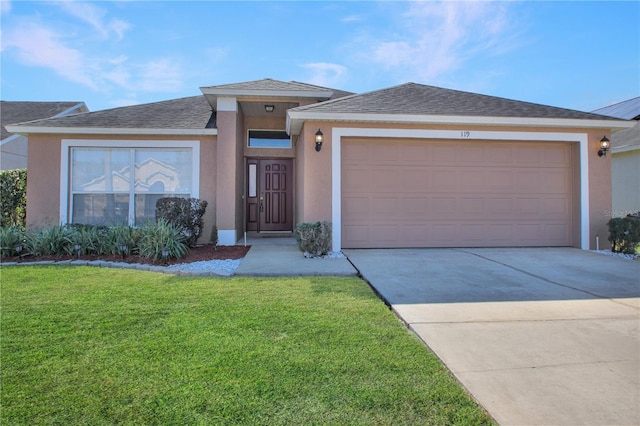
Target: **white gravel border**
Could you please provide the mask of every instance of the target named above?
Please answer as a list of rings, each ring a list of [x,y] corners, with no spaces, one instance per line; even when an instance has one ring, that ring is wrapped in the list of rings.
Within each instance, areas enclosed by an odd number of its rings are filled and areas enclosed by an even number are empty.
[[[623,258],[625,259],[634,260],[636,259],[640,256],[636,254],[631,254],[617,253],[613,252],[610,250],[590,250],[595,253],[596,253],[610,256]]]

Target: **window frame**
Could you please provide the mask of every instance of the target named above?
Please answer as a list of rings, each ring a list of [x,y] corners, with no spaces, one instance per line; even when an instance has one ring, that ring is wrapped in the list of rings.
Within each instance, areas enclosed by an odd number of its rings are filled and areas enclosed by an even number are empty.
[[[191,149],[191,159],[192,163],[191,172],[191,190],[190,197],[199,198],[200,176],[200,140],[97,140],[63,139],[61,144],[60,187],[60,205],[59,216],[61,224],[71,223],[73,203],[72,197],[74,193],[71,188],[72,148],[117,148],[130,149],[132,157],[137,149]],[[135,226],[135,189],[134,196],[128,212],[128,225]]]
[[[293,148],[293,144],[291,136],[285,130],[269,129],[248,129],[247,132],[247,142],[246,144],[247,148],[256,149],[269,149],[271,150],[276,149],[289,149]],[[252,132],[280,134],[285,134],[289,143],[288,146],[251,146],[251,134]],[[285,140],[285,138],[272,138],[275,140]]]

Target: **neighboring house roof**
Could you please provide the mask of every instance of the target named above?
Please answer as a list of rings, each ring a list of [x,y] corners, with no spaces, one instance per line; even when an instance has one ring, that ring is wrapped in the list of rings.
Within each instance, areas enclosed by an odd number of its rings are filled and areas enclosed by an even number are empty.
[[[601,114],[619,118],[626,119],[640,120],[640,97],[634,98],[605,107],[594,110],[593,113]]]
[[[6,125],[47,118],[56,117],[85,112],[89,111],[84,102],[42,102],[20,101],[0,101],[0,119],[2,128],[1,133],[1,141],[13,135],[5,127]]]
[[[117,108],[86,113],[72,116],[22,123],[14,129],[26,133],[64,132],[96,134],[117,131],[122,134],[216,134],[216,114],[203,96],[190,97],[152,103]]]
[[[620,130],[612,134],[611,141],[611,148],[613,153],[623,152],[640,149],[640,121],[631,129]],[[640,97],[636,97],[619,103],[598,109],[592,112],[624,119],[640,120]]]
[[[611,141],[611,148],[613,153],[624,152],[634,150],[640,150],[640,121],[635,126],[629,129],[620,130],[612,134]]]

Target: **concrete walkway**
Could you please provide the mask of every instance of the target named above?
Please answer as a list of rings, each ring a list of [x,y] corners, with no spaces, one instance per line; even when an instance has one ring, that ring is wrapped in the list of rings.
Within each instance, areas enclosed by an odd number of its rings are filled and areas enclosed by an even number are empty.
[[[482,249],[344,250],[348,257],[393,309],[444,362],[458,379],[501,425],[638,425],[640,417],[640,262],[614,258],[575,249],[546,249]]]
[[[346,258],[305,258],[293,239],[279,239],[275,239],[252,240],[247,243],[251,248],[235,272],[234,276],[266,276],[270,277],[287,276],[357,276],[357,271]]]

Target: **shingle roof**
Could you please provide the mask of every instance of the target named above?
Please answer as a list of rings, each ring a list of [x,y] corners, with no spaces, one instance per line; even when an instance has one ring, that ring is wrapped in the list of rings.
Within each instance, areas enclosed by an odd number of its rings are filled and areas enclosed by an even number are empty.
[[[1,135],[2,141],[13,134],[8,132],[5,127],[6,125],[29,121],[47,118],[55,116],[76,106],[85,104],[82,102],[72,102],[68,101],[60,102],[43,102],[21,101],[0,101],[0,113],[2,130]]]
[[[28,123],[28,127],[54,127],[65,128],[69,127],[88,128],[145,129],[196,129],[215,128],[215,114],[206,100],[203,96],[194,96],[185,98],[104,110],[45,120],[40,120]]]
[[[295,90],[304,91],[321,89],[322,90],[327,90],[326,88],[298,82],[285,82],[268,78],[265,79],[219,85],[208,86],[205,88],[214,89],[225,89],[248,90],[267,90],[290,91]]]
[[[625,119],[629,119],[640,120],[640,97],[636,97],[616,104],[594,110],[593,113],[594,113]]]
[[[315,104],[295,108],[291,111],[307,111],[333,113],[381,114],[463,116],[496,117],[520,117],[580,119],[609,119],[611,118],[595,114],[491,96],[412,83],[407,83],[401,85]]]
[[[611,141],[611,146],[615,153],[617,150],[640,149],[640,122],[638,122],[633,128],[620,130],[612,134]]]

